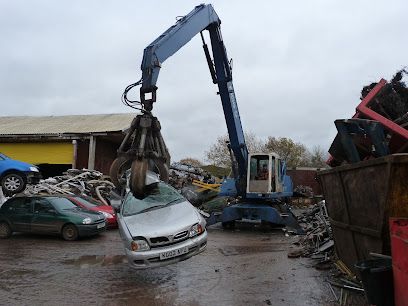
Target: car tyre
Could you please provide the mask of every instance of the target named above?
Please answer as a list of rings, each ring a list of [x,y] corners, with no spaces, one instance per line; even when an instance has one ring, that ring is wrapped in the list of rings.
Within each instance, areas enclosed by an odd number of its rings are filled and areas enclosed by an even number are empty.
[[[12,234],[12,230],[9,224],[5,222],[1,222],[0,225],[0,239],[4,239],[9,238]]]
[[[62,236],[64,240],[71,241],[77,240],[79,235],[78,232],[78,230],[76,226],[72,224],[68,224],[64,226],[62,230]]]
[[[148,168],[148,161],[147,159],[144,159],[140,160],[134,160],[131,167],[131,173],[130,177],[129,184],[130,189],[135,197],[138,198],[143,198],[144,196],[144,192],[146,175]]]
[[[22,174],[15,172],[11,172],[13,173],[8,173],[2,178],[1,183],[2,189],[4,194],[8,196],[14,194],[18,193],[24,190],[26,186],[26,180]]]
[[[127,169],[131,168],[132,161],[122,156],[117,158],[112,162],[109,172],[112,183],[114,184],[116,188],[121,189],[125,187],[126,183],[126,179],[122,179]]]

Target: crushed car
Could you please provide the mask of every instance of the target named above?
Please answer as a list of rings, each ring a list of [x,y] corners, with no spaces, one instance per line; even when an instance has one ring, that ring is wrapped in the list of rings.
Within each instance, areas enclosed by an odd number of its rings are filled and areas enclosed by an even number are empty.
[[[204,251],[207,244],[206,222],[197,209],[172,187],[158,179],[155,173],[149,172],[146,179],[146,195],[142,198],[135,197],[131,191],[127,192],[118,212],[117,217],[120,235],[124,243],[125,250],[130,266],[136,269],[143,269],[163,266],[187,259]]]

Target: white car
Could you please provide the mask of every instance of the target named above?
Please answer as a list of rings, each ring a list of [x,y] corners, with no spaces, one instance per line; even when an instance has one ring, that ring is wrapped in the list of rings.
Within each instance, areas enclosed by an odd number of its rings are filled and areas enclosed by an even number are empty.
[[[121,205],[120,211],[117,215],[120,234],[124,243],[126,253],[130,266],[137,269],[142,269],[162,266],[174,263],[191,257],[200,253],[206,248],[207,240],[206,222],[195,207],[191,204],[178,192],[170,186],[163,182],[158,182],[148,186],[149,190],[148,194],[144,199],[139,199],[133,196],[132,191],[127,193]]]

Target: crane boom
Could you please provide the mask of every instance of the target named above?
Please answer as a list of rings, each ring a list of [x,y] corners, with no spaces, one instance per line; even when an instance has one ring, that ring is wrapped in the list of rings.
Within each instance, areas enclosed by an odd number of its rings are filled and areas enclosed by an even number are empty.
[[[141,66],[142,74],[141,99],[142,102],[151,100],[155,103],[155,93],[157,89],[156,85],[161,65],[164,61],[175,53],[192,39],[196,35],[208,27],[209,25],[214,23],[219,25],[221,22],[218,16],[211,5],[206,5],[202,4],[197,6],[188,14],[178,19],[177,23],[172,26],[164,32],[144,49],[143,59]],[[152,99],[145,99],[147,93],[152,93]]]
[[[231,146],[237,166],[237,190],[240,195],[245,195],[245,182],[248,158],[248,151],[246,145],[238,108],[232,80],[232,73],[226,50],[223,41],[220,29],[221,21],[211,5],[205,5],[203,4],[196,7],[188,14],[177,21],[177,23],[168,29],[144,49],[144,53],[141,67],[142,73],[142,85],[140,89],[140,95],[142,103],[146,109],[151,110],[156,99],[157,81],[160,69],[163,62],[191,40],[194,36],[200,33],[203,41],[203,46],[211,74],[214,83],[218,85],[218,92],[221,98],[225,118]],[[209,31],[213,58],[212,60],[202,33],[205,30]]]
[[[175,53],[192,39],[196,35],[200,33],[207,62],[213,83],[217,84],[230,140],[228,147],[230,151],[233,164],[234,179],[227,178],[221,186],[220,195],[237,197],[237,203],[224,208],[221,215],[213,215],[206,221],[210,224],[220,221],[227,227],[234,224],[235,220],[252,220],[295,227],[299,233],[303,232],[289,208],[284,202],[286,198],[292,196],[292,182],[286,174],[285,162],[277,155],[273,153],[257,153],[249,154],[246,145],[232,79],[232,71],[222,37],[220,27],[221,21],[211,5],[202,4],[196,7],[188,14],[180,19],[144,49],[143,59],[141,67],[142,73],[141,80],[127,87],[122,96],[122,101],[127,105],[142,111],[133,121],[118,151],[118,157],[111,166],[111,176],[116,185],[120,187],[125,170],[130,167],[129,187],[135,197],[143,197],[146,189],[146,175],[149,168],[158,173],[163,181],[168,181],[168,168],[170,157],[166,146],[160,132],[161,126],[157,118],[152,115],[153,104],[156,100],[157,83],[159,72],[164,61]],[[132,88],[141,84],[139,101],[132,101],[127,98],[127,92]],[[203,31],[208,31],[211,44],[211,53],[204,39]],[[140,104],[142,108],[134,107],[134,104]]]

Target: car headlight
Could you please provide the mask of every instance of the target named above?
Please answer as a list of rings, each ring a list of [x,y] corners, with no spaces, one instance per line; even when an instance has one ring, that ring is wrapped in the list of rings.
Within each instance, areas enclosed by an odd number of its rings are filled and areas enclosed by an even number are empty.
[[[35,172],[39,172],[38,168],[34,167],[29,167],[30,171]]]
[[[150,247],[146,240],[133,240],[131,243],[131,250],[135,252],[140,251],[146,251],[150,250]]]
[[[193,237],[202,234],[204,230],[202,226],[200,226],[202,225],[198,223],[194,225],[190,228],[189,233],[189,237]]]
[[[111,218],[113,218],[113,215],[109,213],[102,211],[98,211],[101,213],[105,216],[106,219]]]
[[[91,218],[88,217],[88,218],[83,219],[82,223],[85,224],[91,224],[92,222]]]

